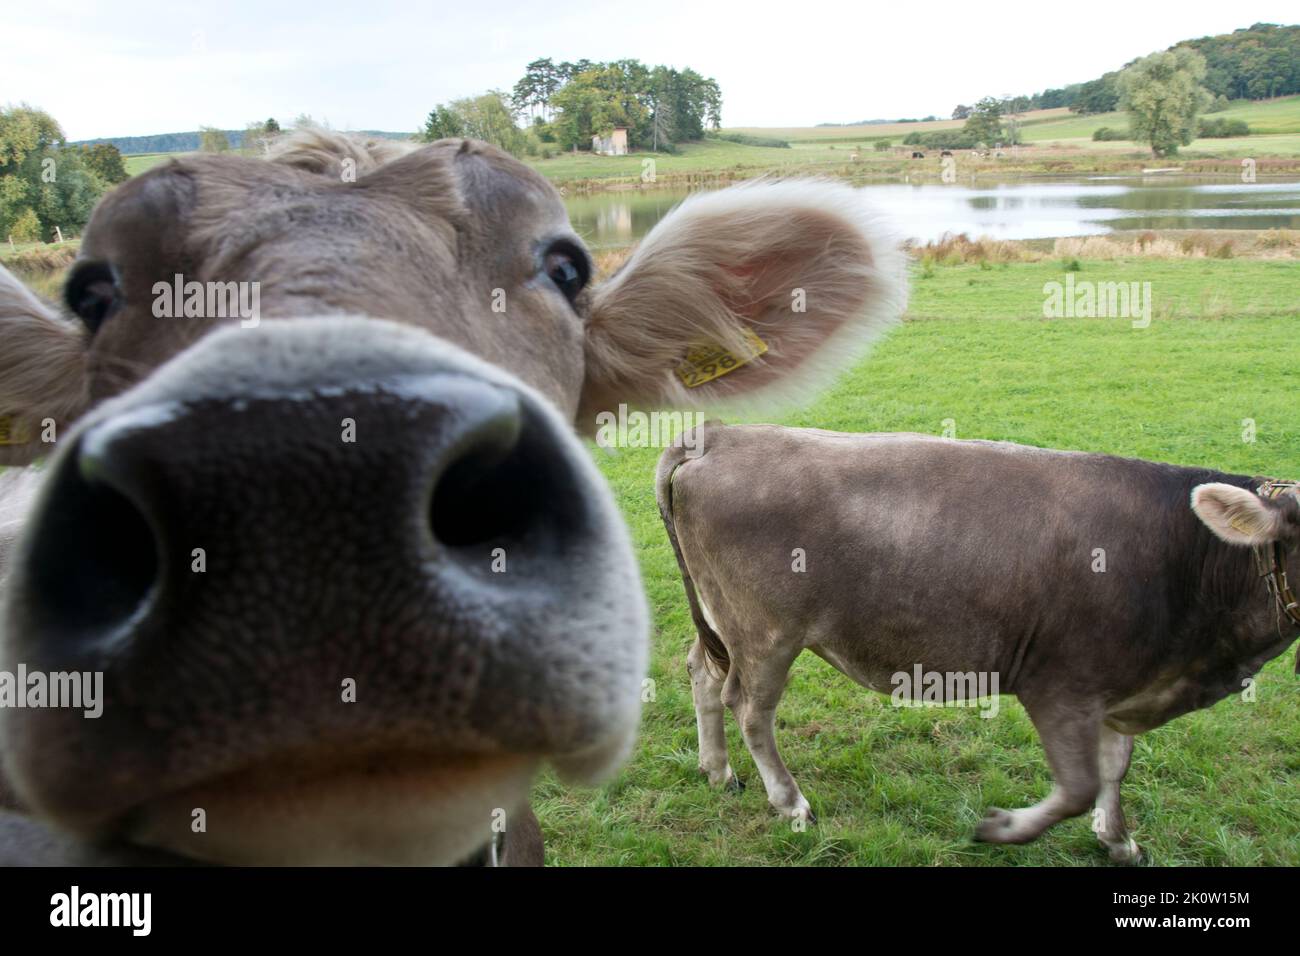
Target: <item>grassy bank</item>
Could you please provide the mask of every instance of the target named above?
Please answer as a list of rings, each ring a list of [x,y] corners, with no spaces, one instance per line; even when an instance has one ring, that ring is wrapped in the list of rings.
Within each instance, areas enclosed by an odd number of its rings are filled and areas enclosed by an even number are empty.
[[[8,242],[0,242],[0,262],[8,265],[16,263],[33,267],[55,268],[71,260],[79,246],[79,239],[69,239],[61,243],[53,242],[48,243],[34,242],[16,243],[12,245]]]
[[[924,159],[910,159],[911,148],[896,147],[884,153],[832,142],[821,145],[796,145],[783,149],[710,140],[680,145],[677,155],[638,153],[620,157],[597,156],[587,153],[567,154],[547,160],[524,160],[560,187],[575,190],[627,189],[645,186],[672,187],[726,182],[763,175],[827,176],[857,183],[894,181],[941,182],[942,168],[938,150],[926,150]],[[1300,175],[1300,134],[1280,136],[1198,141],[1172,160],[1153,161],[1149,152],[1127,143],[1060,143],[1032,144],[979,157],[970,151],[954,151],[959,181],[1010,181],[1025,177],[1079,175],[1137,175],[1154,165],[1179,167],[1189,175],[1221,176],[1241,174],[1241,158],[1254,158],[1259,179]],[[642,178],[648,168],[654,171],[649,180]]]
[[[910,317],[823,400],[784,419],[787,423],[850,430],[906,430],[937,433],[944,419],[955,419],[958,435],[1100,451],[1264,474],[1300,476],[1300,425],[1292,401],[1300,382],[1295,263],[1206,260],[1083,262],[1075,280],[1150,281],[1156,305],[1152,326],[1136,330],[1124,319],[1043,320],[1043,283],[1065,279],[1059,261],[935,267],[930,278],[916,278]],[[770,812],[756,770],[728,715],[731,763],[750,786],[740,795],[715,793],[698,777],[694,716],[682,659],[694,636],[676,567],[655,509],[651,479],[656,449],[595,453],[633,530],[653,611],[655,700],[646,705],[642,736],[634,760],[615,782],[598,790],[571,790],[548,779],[538,788],[536,802],[552,863],[665,865],[886,864],[928,865],[1103,864],[1106,860],[1084,818],[1063,823],[1032,846],[1008,848],[971,844],[970,833],[985,808],[1023,806],[1046,795],[1050,781],[1041,748],[1023,711],[1008,698],[998,718],[985,721],[969,710],[898,710],[809,655],[801,656],[778,714],[778,745],[821,821],[801,834]],[[1256,703],[1230,699],[1140,737],[1123,795],[1137,837],[1156,864],[1300,865],[1300,690],[1285,656],[1264,669]],[[1256,421],[1257,441],[1241,441],[1244,418]]]
[[[833,176],[858,181],[909,178],[913,181],[939,180],[940,168],[937,150],[926,150],[926,160],[911,160],[912,146],[904,147],[901,140],[911,132],[929,132],[961,126],[961,121],[942,120],[925,123],[901,123],[835,127],[783,128],[735,128],[728,132],[788,141],[786,149],[711,140],[682,145],[677,155],[639,153],[619,158],[567,153],[547,160],[527,160],[555,183],[578,189],[628,188],[641,184],[647,160],[652,160],[657,185],[691,184],[698,181],[740,179],[765,173]],[[997,156],[976,157],[969,151],[956,151],[958,172],[964,182],[969,176],[1008,178],[1040,175],[1137,173],[1150,166],[1182,166],[1189,174],[1239,174],[1241,158],[1256,158],[1258,176],[1300,174],[1300,95],[1262,102],[1238,101],[1213,117],[1245,120],[1252,128],[1252,136],[1224,139],[1197,139],[1172,160],[1155,162],[1144,145],[1126,141],[1093,142],[1092,133],[1100,127],[1127,128],[1127,117],[1119,113],[1079,116],[1063,109],[1028,112],[1020,120],[1025,145]],[[880,140],[889,140],[892,148],[879,152],[873,147]]]

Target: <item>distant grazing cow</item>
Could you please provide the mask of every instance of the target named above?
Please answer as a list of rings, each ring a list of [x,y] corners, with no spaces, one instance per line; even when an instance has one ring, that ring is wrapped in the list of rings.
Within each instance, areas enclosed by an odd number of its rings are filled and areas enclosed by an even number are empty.
[[[978,840],[1027,843],[1058,821],[1097,806],[1098,837],[1118,862],[1140,857],[1120,809],[1120,790],[1135,735],[1235,693],[1300,634],[1300,610],[1275,599],[1300,572],[1300,504],[1291,488],[1237,475],[1108,456],[904,434],[844,434],[807,429],[707,424],[686,442],[703,453],[690,460],[671,448],[659,460],[658,505],[680,563],[698,637],[688,656],[698,721],[701,770],[719,787],[733,782],[723,730],[723,705],[733,710],[773,806],[788,816],[810,818],[810,806],[777,752],[773,719],[792,661],[806,648],[868,688],[919,699],[923,689],[988,689],[1018,696],[1039,732],[1056,785],[1045,800],[1022,810],[991,809],[977,829]]]
[[[593,266],[553,186],[525,165],[480,142],[447,140],[412,151],[320,132],[298,136],[272,161],[228,155],[183,156],[126,182],[100,202],[66,283],[67,317],[0,271],[0,412],[14,443],[0,448],[9,464],[27,463],[60,439],[44,469],[3,475],[0,504],[0,755],[0,817],[0,862],[436,863],[541,861],[541,837],[526,800],[536,769],[548,761],[570,780],[591,781],[616,769],[634,742],[646,662],[648,616],[634,552],[609,490],[574,433],[620,405],[699,407],[761,395],[769,386],[816,384],[901,310],[903,262],[846,186],[793,182],[744,186],[691,198],[663,220],[612,279],[588,288]],[[18,675],[85,675],[84,694],[102,680],[97,708],[17,706],[12,692]],[[681,376],[688,350],[748,347],[757,334],[768,352],[719,376]]]
[[[925,153],[918,151],[913,151],[911,155],[911,159],[925,159]]]

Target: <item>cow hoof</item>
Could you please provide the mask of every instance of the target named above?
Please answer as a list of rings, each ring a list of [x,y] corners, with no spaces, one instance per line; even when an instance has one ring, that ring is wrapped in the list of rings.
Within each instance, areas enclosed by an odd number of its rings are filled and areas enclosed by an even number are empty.
[[[734,792],[744,789],[744,785],[734,773],[729,765],[722,773],[711,772],[702,767],[698,768],[699,773],[706,777],[710,786],[716,789]]]
[[[1013,812],[998,808],[990,808],[976,828],[974,837],[976,841],[995,843],[1012,843],[1021,842],[1016,824],[1016,818]]]
[[[1141,849],[1133,839],[1130,838],[1122,842],[1107,844],[1110,859],[1113,863],[1127,865],[1136,865],[1141,863],[1143,858]]]
[[[805,804],[788,811],[786,811],[786,815],[792,820],[801,822],[808,825],[817,825],[817,818],[809,806]]]

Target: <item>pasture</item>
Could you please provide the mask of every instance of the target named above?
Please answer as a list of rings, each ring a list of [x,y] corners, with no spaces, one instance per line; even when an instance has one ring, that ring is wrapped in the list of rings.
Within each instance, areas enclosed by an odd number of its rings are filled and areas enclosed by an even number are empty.
[[[174,155],[180,155],[171,153],[145,153],[125,156],[124,162],[126,170],[129,175],[136,175],[154,167]]]
[[[1295,262],[1206,259],[1082,261],[1075,280],[1150,282],[1155,302],[1151,327],[1136,330],[1127,319],[1043,319],[1043,283],[1064,280],[1064,263],[1055,259],[984,266],[935,264],[915,274],[908,320],[820,401],[776,421],[831,429],[939,432],[950,418],[959,437],[1012,440],[1035,445],[1100,451],[1257,474],[1300,477],[1300,423],[1293,400],[1300,383]],[[678,571],[655,507],[652,480],[658,449],[591,450],[614,489],[633,532],[654,614],[653,701],[646,703],[638,751],[618,779],[598,790],[568,789],[547,776],[534,793],[552,865],[1106,865],[1086,816],[1062,823],[1029,847],[975,845],[969,837],[986,808],[1024,806],[1045,796],[1050,782],[1042,750],[1023,710],[1009,697],[993,720],[968,709],[901,709],[850,681],[810,654],[801,655],[778,713],[777,743],[820,820],[800,833],[773,813],[732,717],[726,717],[731,763],[748,788],[740,794],[714,792],[697,773],[696,723],[683,659],[694,634]],[[1126,814],[1149,861],[1159,865],[1299,865],[1300,850],[1300,690],[1289,653],[1264,668],[1254,703],[1231,698],[1139,737],[1124,792]],[[1243,441],[1243,419],[1255,422],[1255,441]]]
[[[910,132],[928,132],[962,127],[963,121],[944,119],[928,122],[879,124],[851,126],[768,128],[737,128],[729,131],[785,139],[793,145],[869,144],[883,138],[898,142]],[[1094,131],[1100,127],[1127,128],[1127,116],[1122,112],[1082,115],[1060,108],[1025,112],[1018,117],[1023,141],[1030,144],[1051,142],[1089,144]],[[1300,133],[1300,95],[1260,101],[1234,101],[1222,112],[1206,114],[1206,118],[1240,119],[1251,126],[1252,136]],[[1198,140],[1186,149],[1194,151],[1204,148],[1209,140]],[[1097,143],[1097,148],[1113,144]]]
[[[584,189],[633,188],[643,184],[647,160],[653,159],[653,177],[659,184],[751,178],[761,174],[838,176],[853,179],[898,179],[905,175],[938,178],[937,162],[924,166],[908,159],[912,148],[901,145],[906,134],[956,128],[963,122],[947,119],[925,122],[828,127],[730,128],[725,131],[788,141],[789,148],[747,145],[714,138],[680,144],[675,154],[638,152],[623,156],[601,156],[586,152],[562,152],[549,158],[524,157],[525,161],[556,183]],[[1128,122],[1122,112],[1081,116],[1061,108],[1024,113],[1019,120],[1026,149],[981,160],[959,151],[966,168],[985,176],[1013,176],[1073,172],[1137,172],[1152,162],[1146,147],[1127,141],[1093,142],[1092,132],[1102,126],[1124,129]],[[1202,162],[1206,172],[1236,172],[1236,165],[1221,160],[1246,156],[1274,158],[1272,173],[1293,173],[1300,169],[1300,95],[1268,101],[1238,101],[1212,118],[1243,119],[1253,128],[1251,137],[1195,140],[1167,165]],[[134,176],[178,154],[152,153],[125,156],[126,170]],[[872,146],[877,140],[888,139],[893,148],[879,153]]]

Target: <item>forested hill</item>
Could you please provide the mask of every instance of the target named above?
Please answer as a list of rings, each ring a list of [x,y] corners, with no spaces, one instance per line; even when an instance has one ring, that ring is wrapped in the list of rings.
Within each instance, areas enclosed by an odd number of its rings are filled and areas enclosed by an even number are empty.
[[[1260,99],[1300,93],[1300,25],[1283,26],[1256,24],[1248,29],[1187,41],[1178,45],[1192,47],[1204,55],[1207,62],[1206,88],[1215,95],[1222,95],[1229,99]]]
[[[1204,86],[1215,96],[1227,101],[1242,99],[1256,100],[1300,93],[1300,25],[1257,24],[1230,33],[1182,41],[1170,48],[1190,47],[1205,56],[1207,70]],[[1116,110],[1119,98],[1118,79],[1121,67],[1090,81],[1009,99],[1013,109],[1028,110],[1067,107],[1078,113],[1102,113]]]
[[[1273,23],[1258,23],[1248,29],[1176,43],[1173,47],[1190,47],[1205,57],[1205,89],[1227,100],[1247,99],[1258,100],[1300,92],[1300,26],[1278,26]],[[1118,70],[1095,79],[1056,90],[1046,90],[1033,96],[1030,108],[1068,107],[1077,113],[1103,113],[1111,111],[1119,101]]]
[[[70,144],[91,146],[100,143],[110,143],[124,155],[151,153],[191,152],[200,149],[200,131],[189,131],[140,136],[112,137],[78,141]],[[360,134],[389,139],[405,140],[411,138],[412,133],[369,130],[361,130]],[[223,130],[232,149],[241,149],[246,130]]]

